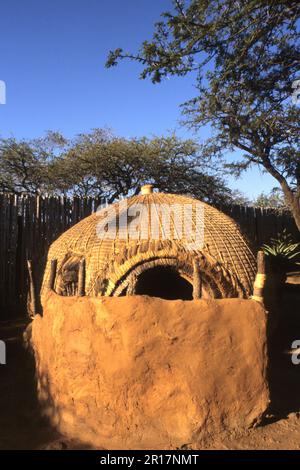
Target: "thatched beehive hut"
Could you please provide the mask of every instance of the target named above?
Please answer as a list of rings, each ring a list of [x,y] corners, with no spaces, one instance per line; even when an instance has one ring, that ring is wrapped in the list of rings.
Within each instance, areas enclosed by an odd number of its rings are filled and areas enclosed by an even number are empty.
[[[63,234],[50,247],[42,288],[43,316],[35,314],[31,328],[31,343],[35,354],[38,395],[42,411],[59,432],[98,448],[154,449],[181,448],[186,442],[190,443],[224,433],[241,431],[259,421],[269,403],[269,393],[266,378],[267,366],[266,343],[267,322],[263,305],[253,300],[235,299],[213,300],[224,297],[248,297],[251,293],[256,266],[255,259],[246,239],[235,222],[214,208],[189,197],[167,194],[153,193],[151,187],[145,186],[139,195],[111,205],[81,221]],[[220,368],[220,357],[227,366]],[[195,302],[183,301],[203,297]],[[221,345],[216,355],[216,344]]]
[[[171,299],[176,299],[240,297],[250,297],[256,269],[256,261],[248,242],[238,226],[232,219],[213,207],[189,197],[185,196],[153,192],[150,184],[142,188],[141,194],[111,205],[84,219],[61,235],[50,247],[42,288],[42,294],[50,287],[61,295],[113,296],[142,294]],[[189,228],[179,235],[177,222],[186,206],[192,207]],[[203,234],[202,245],[191,246],[190,241],[198,232]],[[170,227],[166,226],[165,220],[161,213],[170,206]],[[148,222],[156,218],[156,228],[153,233]],[[114,231],[114,236],[108,236],[110,224]],[[195,210],[196,205],[201,205],[202,211]],[[124,222],[125,217],[131,228]],[[112,221],[117,214],[117,222]]]

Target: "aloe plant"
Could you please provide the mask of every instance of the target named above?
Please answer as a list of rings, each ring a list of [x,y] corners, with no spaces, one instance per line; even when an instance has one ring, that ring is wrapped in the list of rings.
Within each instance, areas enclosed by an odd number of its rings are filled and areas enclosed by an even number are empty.
[[[265,254],[270,260],[273,266],[286,270],[294,266],[300,266],[300,262],[297,261],[297,259],[300,255],[300,243],[294,243],[292,235],[288,233],[285,228],[281,233],[278,234],[277,238],[271,238],[270,244],[265,244],[261,247]]]

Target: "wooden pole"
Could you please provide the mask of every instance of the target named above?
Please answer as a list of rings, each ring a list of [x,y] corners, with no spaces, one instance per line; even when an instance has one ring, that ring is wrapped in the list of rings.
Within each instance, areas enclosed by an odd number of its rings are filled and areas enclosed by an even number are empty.
[[[199,264],[197,259],[193,259],[193,299],[197,299],[201,298],[202,294],[202,281],[199,266]]]
[[[50,271],[50,275],[48,287],[50,290],[54,290],[55,281],[57,268],[57,259],[52,259],[51,262]]]
[[[133,273],[132,273],[129,278],[127,292],[126,296],[127,295],[135,295],[136,293],[136,288],[137,276]]]
[[[257,258],[257,272],[254,284],[252,299],[257,301],[261,303],[264,303],[264,298],[266,279],[266,257],[264,252],[262,251],[258,251]]]
[[[78,295],[81,296],[85,296],[85,279],[86,275],[85,266],[86,268],[85,258],[83,258],[80,262],[79,266],[78,279]]]
[[[36,294],[34,281],[32,265],[32,260],[27,260],[27,265],[29,277],[29,281],[30,287],[29,285],[30,291],[30,308],[32,316],[35,316],[37,312]]]

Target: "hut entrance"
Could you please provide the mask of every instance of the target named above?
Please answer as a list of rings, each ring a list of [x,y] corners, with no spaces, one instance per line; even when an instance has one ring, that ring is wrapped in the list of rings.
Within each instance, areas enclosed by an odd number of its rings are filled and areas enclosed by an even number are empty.
[[[146,295],[171,300],[179,299],[186,300],[192,300],[193,296],[193,288],[191,284],[181,276],[175,269],[170,266],[156,266],[142,272],[138,277],[135,289],[135,295]]]

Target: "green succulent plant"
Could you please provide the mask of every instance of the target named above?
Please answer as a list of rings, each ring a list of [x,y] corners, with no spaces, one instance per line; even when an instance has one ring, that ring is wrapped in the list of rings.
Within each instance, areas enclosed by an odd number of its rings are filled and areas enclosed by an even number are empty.
[[[272,265],[282,269],[288,269],[294,267],[300,266],[300,262],[298,260],[300,256],[300,242],[294,243],[292,235],[288,233],[285,228],[282,232],[277,235],[277,238],[271,238],[270,244],[265,244],[261,247],[267,257],[269,258]]]

